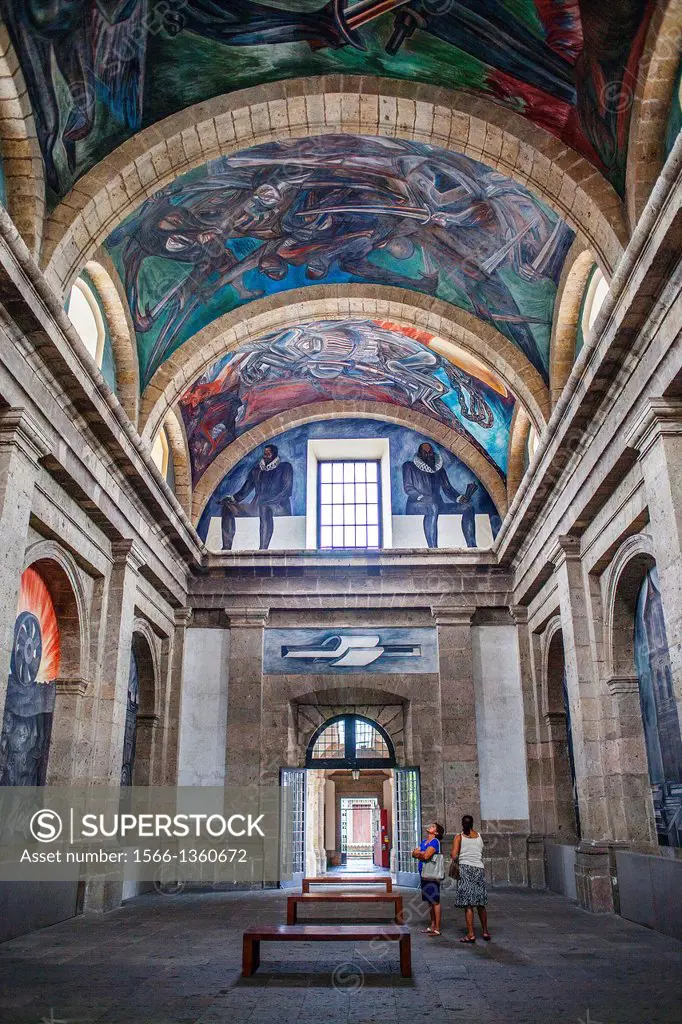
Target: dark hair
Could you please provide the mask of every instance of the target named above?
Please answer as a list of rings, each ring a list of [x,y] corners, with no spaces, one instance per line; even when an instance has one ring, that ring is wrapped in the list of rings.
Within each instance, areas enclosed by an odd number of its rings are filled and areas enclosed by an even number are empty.
[[[436,837],[439,841],[443,839],[445,831],[443,826],[437,822],[433,822],[436,829]]]
[[[277,456],[278,452],[278,448],[275,444],[271,443],[266,443],[263,449],[263,453],[268,448],[273,451],[274,455]]]
[[[462,829],[464,833],[468,833],[473,827],[474,821],[473,817],[470,815],[464,815],[462,818]]]

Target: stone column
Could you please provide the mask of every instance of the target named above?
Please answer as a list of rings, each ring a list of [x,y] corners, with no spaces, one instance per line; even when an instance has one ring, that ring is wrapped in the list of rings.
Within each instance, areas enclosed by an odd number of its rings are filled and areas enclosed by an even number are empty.
[[[2,542],[0,553],[0,728],[4,710],[21,577],[24,564],[30,514],[35,483],[38,473],[40,460],[48,451],[47,440],[23,408],[9,408],[0,413],[0,535]]]
[[[59,679],[55,681],[56,694],[50,741],[47,782],[51,786],[65,786],[84,783],[83,773],[74,762],[79,752],[79,738],[83,725],[83,698],[89,689],[87,680],[77,678]],[[87,769],[87,758],[84,765]]]
[[[258,785],[261,781],[261,733],[263,677],[263,633],[269,614],[268,609],[256,608],[226,609],[230,625],[228,692],[228,717],[226,735],[226,785],[231,786],[243,786]],[[269,779],[276,785],[278,780]]]
[[[516,606],[510,609],[517,627],[520,673],[524,718],[524,731],[529,807],[529,824],[531,832],[541,834],[543,830],[542,787],[542,771],[540,741],[535,696],[535,683],[533,667],[533,655],[528,627],[528,611],[526,607]]]
[[[120,540],[112,544],[113,565],[108,582],[104,616],[104,631],[100,682],[98,698],[95,755],[93,769],[93,781],[102,785],[118,785],[120,781],[127,696],[134,617],[139,571],[143,563],[141,552],[131,540]]]
[[[658,846],[639,695],[639,681],[637,676],[611,676],[607,681],[613,704],[616,734],[612,741],[615,751],[613,770],[617,776],[614,781],[619,791],[619,809],[623,820],[619,822],[622,833],[616,837],[644,847]]]
[[[581,561],[579,540],[568,536],[559,536],[551,555],[558,579],[566,677],[572,734],[582,838],[577,848],[575,875],[579,902],[582,907],[593,912],[614,912],[614,887],[611,883],[615,841],[611,838],[602,756],[603,741],[597,665],[594,661],[590,630],[591,607]]]
[[[659,579],[674,691],[679,715],[682,720],[682,448],[682,399],[651,398],[627,437],[627,444],[638,451],[646,490],[650,521],[650,530]]]
[[[182,701],[183,667],[186,633],[192,617],[192,610],[188,608],[176,609],[174,616],[175,627],[168,657],[167,680],[162,751],[159,784],[169,786],[178,785],[178,766],[181,705]]]
[[[433,607],[432,612],[437,626],[438,636],[442,739],[444,826],[448,835],[459,830],[463,813],[473,814],[476,823],[480,823],[480,796],[471,625],[475,607],[470,607],[448,608]]]
[[[576,841],[575,812],[571,782],[566,715],[561,711],[548,711],[543,715],[548,737],[548,751],[552,772],[551,784],[553,823],[551,831],[559,841]]]

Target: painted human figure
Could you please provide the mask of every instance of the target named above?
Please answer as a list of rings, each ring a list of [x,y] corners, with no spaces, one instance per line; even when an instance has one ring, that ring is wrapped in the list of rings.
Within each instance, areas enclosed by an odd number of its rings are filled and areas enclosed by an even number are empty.
[[[438,519],[440,514],[461,514],[464,537],[468,547],[476,547],[474,510],[470,500],[478,485],[470,483],[463,494],[459,494],[450,483],[441,457],[430,444],[425,442],[420,445],[414,459],[403,464],[403,485],[407,496],[406,515],[423,514],[424,530],[428,546],[432,548],[438,547]]]
[[[269,444],[264,448],[262,456],[249,472],[244,483],[234,495],[226,495],[221,504],[221,520],[223,549],[231,549],[235,535],[236,517],[240,516],[249,517],[258,515],[260,519],[260,549],[268,549],[272,537],[275,515],[290,516],[293,481],[293,470],[290,463],[281,461],[275,444]],[[246,500],[251,494],[255,495],[251,501]]]

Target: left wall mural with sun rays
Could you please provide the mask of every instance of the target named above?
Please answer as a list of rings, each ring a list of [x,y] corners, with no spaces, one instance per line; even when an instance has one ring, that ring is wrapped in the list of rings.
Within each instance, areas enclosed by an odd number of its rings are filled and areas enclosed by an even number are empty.
[[[331,135],[267,144],[215,160],[180,177],[147,200],[109,235],[104,244],[122,279],[136,333],[142,390],[169,356],[200,329],[226,313],[262,297],[315,284],[366,284],[397,287],[429,294],[468,311],[493,326],[514,344],[547,381],[551,324],[560,271],[575,234],[554,212],[517,182],[468,157],[417,142],[370,137]]]
[[[314,321],[265,336],[221,357],[184,392],[179,402],[189,447],[193,484],[197,483],[217,456],[240,435],[273,416],[322,401],[374,402],[411,409],[464,436],[505,478],[510,426],[516,401],[499,378],[473,356],[427,332],[387,322],[347,318],[342,320]]]
[[[33,567],[23,572],[12,646],[9,677],[0,744],[0,786],[40,786],[45,785],[55,700],[55,681],[59,674],[60,656],[60,634],[53,601],[44,580]]]

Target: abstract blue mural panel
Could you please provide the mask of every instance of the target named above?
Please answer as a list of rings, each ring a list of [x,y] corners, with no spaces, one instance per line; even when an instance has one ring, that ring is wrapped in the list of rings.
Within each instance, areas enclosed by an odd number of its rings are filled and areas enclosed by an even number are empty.
[[[413,674],[434,673],[438,672],[437,630],[429,628],[377,627],[373,628],[305,629],[266,629],[264,637],[264,673],[269,674],[305,675],[369,673],[376,674]]]

